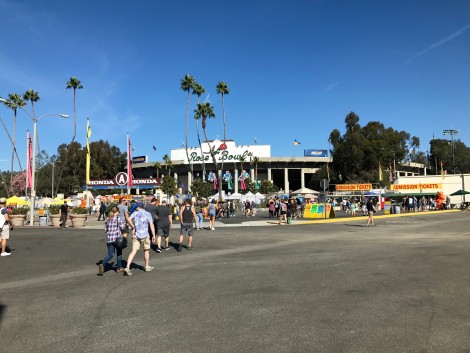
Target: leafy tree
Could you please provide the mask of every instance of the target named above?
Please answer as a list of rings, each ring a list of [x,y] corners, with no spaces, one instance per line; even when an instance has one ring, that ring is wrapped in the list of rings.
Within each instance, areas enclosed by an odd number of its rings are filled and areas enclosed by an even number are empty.
[[[9,188],[9,190],[12,195],[16,195],[18,196],[24,194],[26,179],[26,172],[22,171],[24,172],[14,173],[13,175],[12,182]]]
[[[430,142],[430,148],[429,165],[435,174],[440,174],[441,168],[441,161],[444,170],[453,171],[452,140],[440,139],[432,139]],[[457,173],[470,173],[470,150],[464,143],[457,139],[454,143],[455,171]]]
[[[191,189],[191,193],[194,195],[198,198],[207,198],[212,195],[213,185],[213,184],[201,179],[196,179],[192,184]]]
[[[379,182],[379,162],[383,167],[389,163],[400,162],[409,157],[408,142],[416,148],[419,146],[419,138],[413,137],[410,141],[410,135],[404,131],[397,131],[392,128],[386,128],[382,123],[374,121],[370,122],[362,128],[359,123],[359,118],[355,113],[351,112],[345,117],[346,132],[343,136],[338,129],[334,129],[330,134],[329,141],[332,145],[332,155],[333,159],[331,176],[333,182]]]
[[[168,175],[167,176],[163,176],[160,188],[162,192],[166,194],[168,198],[176,194],[178,190],[176,181],[172,176]]]
[[[188,116],[189,118],[189,112],[190,96],[191,92],[194,88],[195,82],[194,78],[191,75],[187,74],[182,80],[181,78],[181,83],[180,88],[185,92],[187,92],[187,97],[186,116],[186,120],[185,141],[185,149],[187,157],[191,172],[192,174],[193,169],[193,165],[189,161],[188,143],[189,123]]]
[[[265,180],[261,181],[259,189],[260,193],[264,194],[268,194],[274,192],[276,192],[280,189],[270,180]]]

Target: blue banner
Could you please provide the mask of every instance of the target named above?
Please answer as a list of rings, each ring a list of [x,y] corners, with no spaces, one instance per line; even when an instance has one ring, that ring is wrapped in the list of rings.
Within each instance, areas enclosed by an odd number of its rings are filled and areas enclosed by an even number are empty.
[[[328,151],[326,150],[309,149],[305,149],[304,152],[304,156],[309,157],[328,157]]]

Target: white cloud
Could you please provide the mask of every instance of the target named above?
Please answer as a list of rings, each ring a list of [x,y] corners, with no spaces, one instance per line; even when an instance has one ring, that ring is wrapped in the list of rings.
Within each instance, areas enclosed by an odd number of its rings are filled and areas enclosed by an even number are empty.
[[[332,82],[334,83],[330,83],[325,89],[326,92],[329,92],[330,91],[339,85],[339,83],[337,82]]]

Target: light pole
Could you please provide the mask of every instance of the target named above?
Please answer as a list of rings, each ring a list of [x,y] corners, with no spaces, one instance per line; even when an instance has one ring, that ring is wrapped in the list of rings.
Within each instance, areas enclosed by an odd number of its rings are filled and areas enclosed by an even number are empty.
[[[37,122],[43,118],[49,116],[58,116],[64,118],[69,118],[69,115],[63,114],[46,114],[41,116],[37,119],[33,114],[33,116],[23,108],[18,106],[18,108],[22,109],[25,113],[27,113],[33,121],[33,135],[32,158],[32,171],[31,186],[30,209],[30,226],[34,226],[34,213],[36,192],[35,187],[35,177],[36,151],[37,129]],[[0,102],[4,103],[8,101],[3,98],[0,98]]]
[[[452,146],[451,148],[452,152],[453,173],[454,175],[455,173],[456,164],[455,161],[455,151],[454,136],[457,135],[460,130],[452,129],[446,129],[442,131],[444,135],[449,135],[451,136]]]

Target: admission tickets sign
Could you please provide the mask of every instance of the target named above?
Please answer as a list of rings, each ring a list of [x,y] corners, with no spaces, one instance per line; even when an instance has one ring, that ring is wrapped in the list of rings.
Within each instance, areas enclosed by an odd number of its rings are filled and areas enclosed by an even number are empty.
[[[442,183],[420,183],[416,184],[394,184],[390,185],[390,190],[397,191],[409,191],[420,192],[423,190],[430,190],[434,191],[442,189]]]
[[[372,184],[368,183],[364,184],[337,184],[336,187],[336,191],[367,191],[372,190]]]
[[[303,217],[306,218],[320,218],[318,219],[325,218],[335,218],[335,213],[333,208],[331,204],[327,203],[329,204],[307,204],[305,208]],[[326,217],[325,216],[325,209],[326,211]]]

